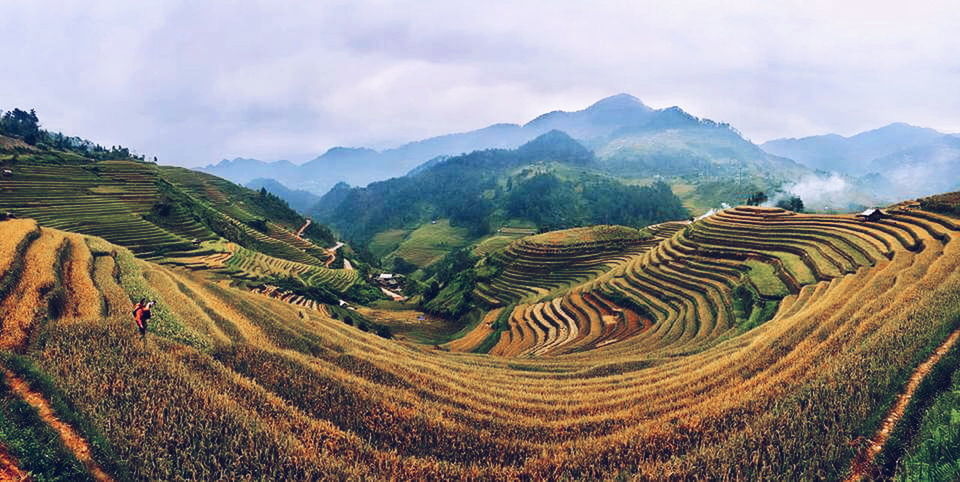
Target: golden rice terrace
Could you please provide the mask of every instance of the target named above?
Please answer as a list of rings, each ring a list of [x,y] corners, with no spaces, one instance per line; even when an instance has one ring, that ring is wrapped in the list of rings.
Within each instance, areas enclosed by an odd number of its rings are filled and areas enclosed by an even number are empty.
[[[8,354],[7,365],[45,373],[51,382],[48,395],[77,413],[98,465],[114,478],[243,479],[253,474],[272,479],[560,479],[636,477],[642,479],[840,479],[850,474],[863,440],[873,436],[914,372],[958,327],[960,299],[960,227],[955,219],[919,209],[890,210],[885,218],[867,223],[851,215],[804,215],[776,209],[740,207],[691,223],[667,223],[629,234],[564,233],[518,240],[497,253],[504,269],[493,279],[477,287],[475,296],[489,307],[487,315],[461,338],[437,347],[384,339],[347,324],[331,308],[313,303],[300,306],[218,282],[201,265],[233,260],[236,269],[309,270],[297,260],[259,259],[256,253],[234,249],[228,257],[196,259],[197,267],[153,264],[99,238],[60,231],[23,219],[0,222],[0,344]],[[158,299],[153,336],[141,343],[129,318],[131,299]]]

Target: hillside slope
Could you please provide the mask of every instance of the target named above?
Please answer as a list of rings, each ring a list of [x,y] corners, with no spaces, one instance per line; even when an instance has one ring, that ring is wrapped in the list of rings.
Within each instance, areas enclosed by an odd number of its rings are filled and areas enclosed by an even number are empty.
[[[643,186],[628,185],[597,172],[597,161],[593,154],[582,145],[563,132],[551,131],[513,150],[485,150],[446,159],[414,174],[347,190],[342,186],[313,210],[321,221],[329,223],[354,242],[364,245],[378,233],[391,229],[411,229],[422,223],[441,218],[449,218],[452,225],[466,228],[471,236],[478,237],[491,233],[509,220],[523,220],[546,230],[593,224],[619,224],[639,226],[659,221],[687,217],[678,199],[662,184]]]
[[[201,269],[214,269],[226,279],[252,285],[275,282],[280,278],[293,278],[307,286],[331,290],[341,296],[362,280],[357,272],[329,269],[333,256],[326,246],[335,245],[333,234],[324,225],[309,223],[276,196],[247,189],[211,175],[176,167],[160,166],[134,159],[99,161],[74,157],[56,160],[0,153],[0,168],[12,170],[12,175],[0,177],[0,212],[10,212],[19,217],[34,218],[42,225],[100,237],[131,250],[140,257]],[[371,289],[360,287],[352,293],[365,299],[370,297],[359,293]],[[295,233],[306,225],[301,237]]]
[[[855,438],[872,436],[912,373],[957,327],[956,308],[960,303],[960,228],[955,220],[919,210],[900,210],[878,223],[864,223],[849,216],[808,216],[772,209],[733,209],[676,230],[653,247],[554,300],[494,313],[486,322],[508,324],[492,355],[450,352],[383,339],[342,322],[343,314],[322,306],[302,307],[209,281],[205,273],[151,264],[101,240],[35,226],[30,220],[0,221],[0,290],[0,307],[5,315],[0,344],[9,356],[3,363],[18,374],[35,369],[50,381],[44,394],[76,412],[84,437],[99,441],[94,456],[111,475],[138,478],[241,478],[253,473],[266,478],[688,478],[842,478],[857,453]],[[130,301],[145,296],[160,300],[147,342],[138,341],[129,317]],[[765,309],[773,301],[772,316],[745,315]]]

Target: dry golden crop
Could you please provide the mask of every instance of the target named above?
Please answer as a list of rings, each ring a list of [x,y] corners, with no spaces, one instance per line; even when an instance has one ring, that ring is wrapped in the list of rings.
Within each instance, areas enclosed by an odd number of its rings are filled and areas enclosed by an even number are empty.
[[[38,229],[35,221],[31,219],[15,219],[0,222],[0,275],[5,273],[16,258],[15,254],[19,243],[30,233]]]
[[[27,351],[110,444],[133,478],[234,479],[255,476],[267,478],[539,479],[592,478],[812,479],[842,477],[855,453],[857,436],[872,436],[888,405],[917,365],[957,326],[960,289],[960,236],[948,223],[903,213],[881,223],[865,224],[844,216],[784,215],[774,210],[733,210],[687,228],[593,280],[548,300],[516,306],[492,355],[460,353],[382,339],[327,316],[325,311],[303,310],[282,301],[212,282],[205,274],[145,263],[91,241],[94,286],[107,301],[109,315],[102,319],[43,325],[44,341]],[[735,289],[752,276],[775,276],[788,291],[768,321],[743,329],[743,310],[734,310]],[[143,292],[162,300],[168,322],[196,338],[172,334],[140,340],[131,331],[129,313],[114,306]],[[26,254],[32,262],[46,252],[45,266],[53,267],[61,235],[48,229]],[[449,345],[469,351],[485,341],[500,313],[495,309],[466,337]],[[18,290],[57,280],[53,273],[25,273]],[[752,270],[747,261],[769,265],[770,270]],[[36,309],[44,303],[38,295],[27,300]]]
[[[61,268],[62,284],[67,293],[67,298],[65,318],[86,319],[100,318],[103,305],[103,297],[91,278],[93,258],[89,249],[82,236],[76,235],[67,236],[68,244],[68,251],[65,256],[64,264]]]
[[[0,304],[0,313],[3,319],[2,332],[0,336],[0,348],[7,349],[18,347],[25,341],[31,327],[39,317],[44,316],[47,306],[43,303],[44,291],[51,291],[58,282],[55,268],[58,263],[64,241],[64,233],[42,228],[40,237],[28,247],[23,259],[23,270],[15,284],[11,286],[10,291]]]

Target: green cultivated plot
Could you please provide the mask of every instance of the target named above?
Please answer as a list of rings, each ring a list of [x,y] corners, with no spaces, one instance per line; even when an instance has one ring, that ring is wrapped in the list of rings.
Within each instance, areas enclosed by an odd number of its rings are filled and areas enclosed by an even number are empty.
[[[450,251],[467,245],[469,241],[467,230],[463,228],[452,227],[445,218],[434,223],[428,223],[421,226],[409,234],[389,256],[394,257],[401,257],[414,264],[421,267],[427,266],[438,260]]]

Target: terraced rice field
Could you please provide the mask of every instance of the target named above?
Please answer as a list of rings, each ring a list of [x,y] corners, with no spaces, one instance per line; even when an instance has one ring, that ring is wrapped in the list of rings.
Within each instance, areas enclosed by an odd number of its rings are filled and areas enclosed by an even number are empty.
[[[771,209],[737,208],[677,229],[673,234],[554,299],[515,305],[493,355],[456,352],[382,339],[314,310],[305,310],[279,300],[209,282],[203,273],[151,264],[96,239],[85,239],[92,261],[86,288],[56,294],[65,281],[59,266],[87,255],[81,250],[63,248],[68,235],[51,229],[0,223],[0,231],[20,233],[0,250],[34,262],[25,270],[12,263],[0,273],[2,296],[29,304],[11,327],[5,321],[0,338],[49,374],[71,406],[87,416],[95,433],[108,443],[118,464],[97,460],[106,471],[125,471],[133,478],[239,479],[255,473],[265,478],[444,479],[839,479],[849,474],[858,437],[872,437],[917,367],[958,327],[956,308],[960,303],[960,230],[953,220],[922,211],[903,211],[877,223],[863,223],[850,216],[799,215]],[[777,301],[776,313],[766,322],[742,332],[732,300],[735,287],[757,282],[765,284],[759,299]],[[146,344],[137,339],[127,313],[130,299],[144,295],[158,298],[161,308]],[[103,300],[102,316],[79,319],[46,309],[55,295],[70,306],[78,296]],[[490,331],[465,337],[464,346],[490,335]],[[479,324],[490,329],[499,312]]]
[[[222,250],[212,254],[179,259],[176,263],[193,269],[208,268],[229,274],[233,278],[255,281],[265,278],[276,277],[294,277],[300,279],[309,286],[329,286],[340,292],[344,291],[360,279],[356,270],[334,269],[274,257],[239,246],[233,242],[222,245]]]
[[[512,302],[527,301],[545,296],[557,290],[587,281],[653,247],[661,240],[682,227],[683,223],[666,223],[651,230],[652,235],[628,228],[611,226],[609,232],[598,237],[598,233],[604,232],[604,227],[578,228],[523,238],[510,244],[503,250],[492,255],[493,261],[503,267],[501,273],[491,281],[479,284],[473,295],[492,306],[501,306]]]
[[[16,176],[0,179],[0,211],[12,211],[22,217],[34,218],[45,226],[99,236],[129,248],[136,253],[150,256],[160,252],[191,249],[190,239],[211,239],[216,236],[208,229],[191,219],[181,219],[176,230],[166,229],[144,219],[157,200],[157,173],[144,164],[130,161],[105,161],[88,165],[74,164],[58,165],[26,164],[16,166]]]
[[[257,218],[237,205],[235,195],[240,188],[224,180],[179,168],[159,168],[152,164],[134,161],[105,161],[99,162],[52,164],[22,162],[14,166],[15,175],[0,179],[0,212],[10,211],[19,216],[35,219],[42,226],[97,236],[129,249],[140,257],[188,264],[188,259],[210,253],[197,248],[194,243],[222,239],[210,226],[217,225],[233,234],[237,241],[271,257],[311,266],[308,276],[317,282],[329,281],[338,286],[352,283],[355,277],[320,269],[330,255],[326,249],[298,236],[285,225],[275,222],[267,222],[267,233],[259,232],[244,223]],[[211,198],[187,198],[179,203],[167,200],[163,189],[171,189],[167,177]],[[159,202],[166,202],[172,207],[162,221],[158,221],[153,210]],[[181,206],[182,202],[190,204],[191,208]],[[190,210],[200,210],[201,216]],[[178,196],[190,196],[184,192]]]
[[[771,316],[775,305],[792,306],[796,298],[807,299],[813,285],[839,279],[893,258],[895,251],[912,252],[923,250],[931,241],[939,245],[947,238],[944,230],[955,227],[950,220],[914,211],[902,211],[896,217],[876,223],[863,223],[850,216],[800,215],[784,210],[745,207],[722,212],[686,227],[678,223],[653,228],[666,235],[652,238],[646,244],[618,259],[615,267],[551,300],[518,304],[509,319],[509,324],[489,353],[502,356],[536,356],[586,351],[637,336],[631,344],[644,344],[667,355],[701,349],[759,323],[759,313],[737,313],[733,293],[739,285],[746,285],[757,296],[757,307],[767,307]],[[523,252],[517,256],[529,270],[508,269],[501,278],[509,279],[502,290],[514,295],[513,302],[530,292],[541,296],[559,269],[538,268],[549,262]],[[511,300],[502,294],[487,295],[489,288],[478,287],[480,297]],[[588,249],[599,252],[599,246],[589,245]],[[610,300],[619,300],[622,307]]]
[[[245,223],[264,217],[269,217],[269,213],[254,214],[259,210],[242,200],[249,191],[227,180],[208,174],[171,166],[162,166],[158,169],[164,178],[193,197],[196,202],[201,202],[230,219],[234,223],[244,227],[249,235],[256,237],[258,241],[266,244],[271,254],[296,261],[312,263],[318,260],[325,260],[327,256],[326,249],[296,235],[295,230],[302,226],[303,222],[299,219],[292,225],[275,222],[267,222],[268,229],[266,233],[260,233],[247,227]],[[294,250],[289,249],[282,244],[290,245]],[[301,256],[305,253],[309,258]]]

